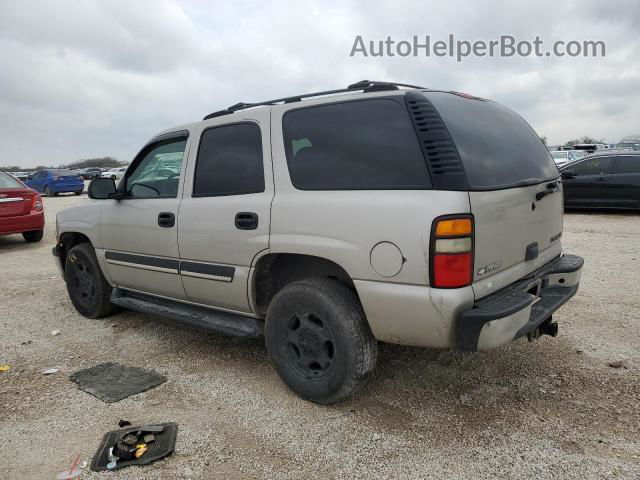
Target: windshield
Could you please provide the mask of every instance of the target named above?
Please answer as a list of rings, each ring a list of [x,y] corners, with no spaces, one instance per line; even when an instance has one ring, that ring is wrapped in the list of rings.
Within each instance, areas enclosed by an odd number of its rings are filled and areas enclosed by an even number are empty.
[[[15,188],[25,188],[20,182],[10,175],[0,171],[0,189]]]
[[[480,99],[470,99],[444,92],[427,91],[422,94],[431,101],[443,120],[454,142],[463,164],[466,176],[471,190],[492,190],[539,183],[557,178],[559,174],[556,166],[544,144],[526,121],[513,111],[494,102]]]

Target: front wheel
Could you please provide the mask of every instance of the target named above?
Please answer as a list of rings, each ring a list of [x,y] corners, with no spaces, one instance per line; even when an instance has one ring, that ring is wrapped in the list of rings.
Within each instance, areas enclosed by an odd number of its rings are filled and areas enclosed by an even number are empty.
[[[43,230],[36,230],[38,231],[34,231],[24,232],[22,233],[24,240],[28,242],[38,242],[42,240],[43,236]]]
[[[82,191],[78,191],[74,192],[75,195],[78,196],[82,194]]]
[[[327,278],[311,278],[292,283],[277,293],[268,307],[265,330],[266,345],[275,369],[283,381],[302,398],[321,404],[332,404],[350,396],[365,383],[377,360],[377,342],[371,332],[360,304],[354,292],[340,282]]]
[[[90,318],[101,318],[111,313],[115,308],[110,301],[112,289],[101,272],[94,250],[90,243],[82,243],[73,247],[69,252],[66,258],[64,276],[70,298],[77,311],[84,316]]]
[[[45,186],[44,193],[46,197],[50,197],[54,196],[49,186]]]

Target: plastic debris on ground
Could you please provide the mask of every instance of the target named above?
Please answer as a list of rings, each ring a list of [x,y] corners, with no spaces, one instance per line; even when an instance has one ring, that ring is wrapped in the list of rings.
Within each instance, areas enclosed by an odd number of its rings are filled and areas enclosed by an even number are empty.
[[[140,426],[128,427],[108,432],[104,437],[92,461],[91,470],[96,471],[113,470],[132,465],[146,465],[169,455],[174,451],[178,427],[176,423],[165,423],[161,424],[151,424]],[[126,423],[122,419],[119,423]]]

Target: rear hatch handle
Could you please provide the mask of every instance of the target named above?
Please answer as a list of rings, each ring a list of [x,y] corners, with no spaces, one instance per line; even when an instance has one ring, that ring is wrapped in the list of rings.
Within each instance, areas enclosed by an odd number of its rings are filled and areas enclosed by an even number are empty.
[[[546,185],[546,190],[539,192],[536,193],[536,200],[538,201],[542,200],[545,196],[549,195],[558,191],[558,181],[553,181],[555,182],[551,182]]]

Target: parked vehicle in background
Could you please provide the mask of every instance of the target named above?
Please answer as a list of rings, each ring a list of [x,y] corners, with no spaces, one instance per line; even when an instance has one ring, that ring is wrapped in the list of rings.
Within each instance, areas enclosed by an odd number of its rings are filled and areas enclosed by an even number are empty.
[[[550,153],[554,161],[558,167],[562,166],[577,159],[576,154],[571,151],[566,151],[559,150],[555,151],[551,151]]]
[[[561,170],[564,193],[564,202],[566,208],[600,208],[640,210],[640,153],[631,151],[614,151],[609,150],[594,154],[565,166]]]
[[[102,178],[110,178],[115,180],[119,180],[124,174],[126,170],[126,167],[119,167],[121,168],[116,168],[108,170],[102,172],[100,176]]]
[[[29,175],[29,172],[12,172],[11,175],[23,182],[27,180]]]
[[[558,170],[540,138],[518,114],[494,102],[463,94],[364,80],[345,89],[235,106],[206,116],[202,121],[168,130],[151,139],[138,154],[119,183],[105,177],[91,181],[88,196],[98,201],[64,210],[57,217],[55,257],[65,279],[71,302],[80,313],[91,318],[106,316],[117,305],[239,337],[264,336],[274,367],[285,383],[303,398],[325,404],[345,399],[361,386],[376,364],[378,340],[409,345],[474,351],[498,347],[519,338],[558,334],[551,315],[577,292],[583,259],[562,253],[562,191]]]
[[[588,153],[592,153],[596,151],[605,149],[605,145],[603,144],[576,144],[571,147],[569,147],[570,149],[575,150],[582,150],[587,152]]]
[[[585,150],[570,150],[569,152],[573,155],[573,159],[576,160],[584,157],[590,154]]]
[[[10,175],[0,172],[0,235],[16,234],[21,233],[27,242],[37,242],[42,239],[45,221],[43,205],[41,197],[37,192]]]
[[[70,170],[60,169],[43,169],[35,172],[29,175],[28,179],[25,183],[30,187],[39,192],[43,193],[48,197],[54,196],[63,193],[73,192],[74,194],[79,195],[83,192],[84,186],[84,182],[82,178],[74,172]]]
[[[88,168],[81,169],[80,174],[84,180],[90,180],[94,178],[98,178],[101,176],[102,170],[101,168],[97,167],[88,167]]]

